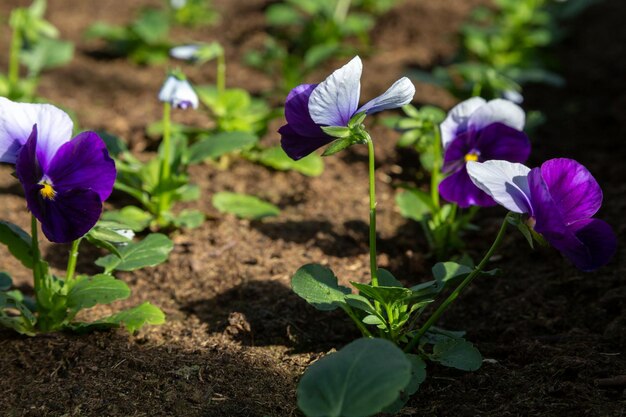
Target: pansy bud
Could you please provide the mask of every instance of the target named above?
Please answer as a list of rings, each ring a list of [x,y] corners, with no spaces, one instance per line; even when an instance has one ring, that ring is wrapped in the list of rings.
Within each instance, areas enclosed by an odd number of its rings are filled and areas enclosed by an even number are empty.
[[[169,75],[162,87],[159,93],[158,97],[160,101],[170,103],[175,108],[186,109],[190,107],[197,109],[198,107],[198,97],[190,84],[186,79],[182,79],[174,75]]]
[[[197,58],[197,53],[200,48],[200,45],[194,44],[187,45],[183,45],[171,48],[169,53],[172,58],[183,60],[192,60]]]

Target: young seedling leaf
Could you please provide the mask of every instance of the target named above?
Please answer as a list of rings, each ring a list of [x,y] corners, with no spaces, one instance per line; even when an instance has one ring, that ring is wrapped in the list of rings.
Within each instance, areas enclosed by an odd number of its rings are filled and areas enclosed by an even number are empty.
[[[216,159],[224,155],[237,151],[249,148],[259,141],[258,135],[247,132],[221,132],[210,135],[201,135],[199,140],[189,147],[189,163],[193,164],[201,162],[207,159]]]
[[[430,357],[431,360],[438,362],[443,365],[466,371],[474,371],[480,368],[482,361],[482,356],[476,347],[471,343],[463,339],[458,338],[456,339],[449,339],[435,344],[433,348],[433,353]]]
[[[436,264],[432,269],[432,273],[436,281],[443,285],[452,280],[456,279],[463,278],[473,271],[473,268],[450,261],[451,262],[441,262]]]
[[[230,213],[242,218],[257,220],[266,217],[276,216],[280,214],[280,209],[274,205],[251,195],[241,194],[229,192],[219,192],[213,195],[212,202],[216,209],[221,212]]]
[[[393,287],[398,287],[402,288],[404,287],[401,282],[396,279],[391,272],[382,268],[377,269],[378,282],[380,286]]]
[[[434,207],[429,195],[421,190],[415,189],[407,189],[396,195],[396,203],[400,210],[402,216],[419,222],[434,211]]]
[[[130,243],[126,246],[119,249],[120,257],[113,255],[108,255],[97,259],[95,263],[105,269],[105,273],[109,273],[114,270],[125,271],[131,271],[145,267],[154,266],[166,261],[173,247],[173,243],[167,236],[158,233],[148,234],[146,238],[139,242],[134,243]]]
[[[334,310],[342,304],[346,302],[345,295],[351,292],[349,288],[338,285],[337,278],[329,268],[316,264],[309,264],[303,266],[297,270],[291,281],[292,288],[295,293],[319,310],[326,311]]]
[[[127,206],[119,210],[105,211],[102,217],[102,219],[121,223],[127,226],[133,231],[138,232],[143,230],[148,227],[152,218],[151,214],[135,206]]]
[[[179,227],[190,228],[188,229],[199,227],[204,221],[205,216],[201,211],[197,210],[182,210],[179,214],[173,217],[173,223],[176,227],[181,228]]]
[[[376,287],[366,284],[355,282],[351,282],[353,286],[359,290],[363,294],[385,305],[391,305],[406,299],[412,296],[412,291],[403,287],[396,287],[376,286]]]
[[[122,311],[102,320],[102,322],[111,324],[124,325],[129,332],[132,333],[147,324],[154,325],[164,324],[165,320],[165,314],[157,307],[146,301],[145,303],[130,309]]]
[[[410,383],[412,366],[410,361],[404,353],[389,340],[365,338],[352,342],[339,351],[328,355],[311,365],[305,372],[298,386],[297,393],[298,405],[307,417],[360,417],[371,416],[381,411],[397,400],[400,394]]]
[[[122,281],[110,275],[104,274],[99,274],[92,277],[80,277],[78,281],[72,286],[68,293],[66,306],[75,313],[83,309],[92,307],[98,304],[108,304],[116,300],[125,299],[129,297],[131,292],[128,286]]]
[[[283,149],[279,146],[275,146],[263,150],[252,158],[253,160],[277,170],[285,171],[288,170],[293,170],[308,176],[320,176],[324,169],[324,163],[321,157],[317,154],[313,153],[297,161],[295,161],[287,156]]]
[[[30,236],[18,226],[6,221],[0,221],[0,242],[6,245],[12,255],[16,258],[26,267],[32,269],[33,265],[33,256]]]

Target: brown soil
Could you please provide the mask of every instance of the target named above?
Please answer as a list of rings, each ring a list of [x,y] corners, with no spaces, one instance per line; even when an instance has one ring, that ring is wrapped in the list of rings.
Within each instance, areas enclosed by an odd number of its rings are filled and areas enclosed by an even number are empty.
[[[289,277],[302,263],[319,262],[330,265],[343,282],[367,280],[367,199],[366,161],[364,149],[354,149],[327,160],[326,170],[320,178],[307,178],[295,173],[274,172],[244,161],[235,161],[227,172],[208,165],[193,167],[192,176],[203,191],[201,200],[189,205],[205,211],[211,219],[198,229],[173,234],[176,245],[168,263],[152,269],[118,275],[132,287],[133,296],[115,308],[150,300],[165,310],[169,322],[129,336],[122,330],[88,335],[53,334],[27,338],[0,330],[0,415],[6,416],[298,416],[294,389],[305,367],[321,355],[352,340],[357,334],[342,315],[318,313],[289,291]],[[441,320],[441,326],[464,330],[488,360],[478,372],[466,373],[430,366],[430,376],[401,415],[447,416],[623,416],[625,409],[626,286],[621,261],[624,245],[609,265],[594,273],[580,273],[551,248],[530,252],[521,236],[510,233],[499,258],[492,263],[505,273],[476,283]],[[613,225],[622,244],[624,236],[626,132],[626,26],[622,23],[626,5],[622,0],[605,0],[568,25],[572,35],[554,52],[568,84],[565,89],[529,88],[525,106],[545,112],[549,121],[534,135],[533,164],[558,155],[576,158],[590,168],[605,190],[605,205],[599,215]],[[98,43],[81,40],[83,30],[96,19],[119,23],[130,20],[138,7],[159,1],[104,0],[99,2],[50,0],[48,16],[66,38],[78,43],[73,64],[44,74],[39,92],[44,98],[75,111],[82,127],[107,129],[126,138],[136,153],[155,145],[144,137],[144,126],[160,117],[156,95],[166,67],[137,67],[122,59],[106,60],[97,57]],[[454,55],[456,30],[473,5],[484,1],[448,0],[407,0],[383,17],[373,33],[376,54],[365,61],[364,99],[381,92],[409,66],[430,67]],[[413,176],[418,156],[395,148],[396,135],[377,125],[372,132],[377,141],[380,264],[411,284],[427,279],[432,261],[424,257],[425,244],[416,225],[403,220],[393,205],[394,185]],[[176,40],[220,40],[228,51],[228,83],[260,94],[275,82],[239,64],[244,51],[262,40],[264,0],[232,1],[214,1],[223,18],[217,27],[175,33]],[[225,190],[253,193],[282,207],[282,216],[257,223],[218,214],[209,203],[212,193]],[[4,166],[0,171],[1,218],[27,227],[28,218],[21,190]],[[478,221],[483,230],[469,237],[469,252],[478,258],[495,232],[503,212],[496,209],[483,212]],[[23,290],[31,288],[28,274],[1,249],[0,270],[9,270]],[[454,99],[432,87],[419,85],[416,101],[450,106]],[[195,83],[213,83],[214,68],[181,65]],[[44,252],[55,268],[63,269],[67,248],[45,246]],[[204,114],[176,113],[176,119],[201,125],[209,123]],[[90,261],[97,254],[86,250],[79,266],[85,272],[96,272]],[[6,0],[0,4],[0,15],[6,16],[12,7],[28,1]],[[0,50],[7,51],[9,33],[5,24],[1,27]],[[273,144],[279,139],[274,132],[263,140]],[[311,77],[322,78],[331,65]],[[0,68],[6,68],[6,54],[1,55]],[[99,307],[94,316],[112,311]],[[113,207],[122,201],[113,197]]]

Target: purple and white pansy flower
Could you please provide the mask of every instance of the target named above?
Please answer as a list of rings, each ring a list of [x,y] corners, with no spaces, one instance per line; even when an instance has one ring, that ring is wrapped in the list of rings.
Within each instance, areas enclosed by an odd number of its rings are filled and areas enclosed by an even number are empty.
[[[0,162],[15,164],[16,174],[24,189],[28,208],[41,223],[43,232],[50,241],[58,243],[68,243],[81,237],[91,229],[99,219],[104,201],[108,198],[112,191],[116,176],[115,163],[110,157],[102,139],[95,132],[83,132],[72,139],[73,124],[68,115],[52,105],[42,104],[16,103],[0,97]]]
[[[163,85],[158,95],[158,99],[162,102],[169,103],[174,108],[185,109],[189,108],[198,109],[199,101],[198,97],[190,83],[186,79],[173,75],[169,75]]]
[[[288,123],[279,129],[281,136],[281,144],[288,156],[295,160],[301,159],[321,147],[337,139],[325,133],[321,128],[326,126],[339,127],[346,127],[353,116],[360,113],[370,114],[389,109],[397,108],[410,103],[415,93],[415,88],[411,81],[405,77],[398,80],[383,94],[358,107],[360,96],[360,80],[362,72],[362,62],[358,56],[334,72],[320,84],[303,84],[294,88],[287,97],[285,108],[285,116]]]
[[[585,271],[594,270],[607,263],[616,251],[616,237],[610,226],[604,221],[592,218],[602,205],[602,191],[596,180],[586,168],[575,160],[564,158],[547,160],[538,168],[531,169],[521,164],[498,160],[494,160],[483,162],[468,162],[467,171],[474,184],[501,205],[513,212],[528,215],[527,224],[540,234],[578,268]]]
[[[492,198],[473,184],[467,173],[466,164],[470,161],[504,160],[521,163],[526,161],[530,153],[530,142],[523,130],[525,122],[525,113],[519,106],[509,101],[501,99],[486,101],[478,96],[467,100],[452,108],[440,126],[442,145],[444,152],[443,173],[448,175],[439,185],[440,195],[446,200],[465,208],[473,205],[482,206],[491,206],[496,204]]]

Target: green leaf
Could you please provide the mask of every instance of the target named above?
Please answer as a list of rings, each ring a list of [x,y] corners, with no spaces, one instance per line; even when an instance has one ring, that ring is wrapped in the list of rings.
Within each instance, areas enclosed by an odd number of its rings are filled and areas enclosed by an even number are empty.
[[[129,332],[132,333],[147,324],[153,325],[157,325],[165,323],[165,314],[157,307],[148,302],[146,302],[138,306],[118,313],[104,319],[104,322],[113,324],[124,325]]]
[[[148,44],[155,44],[166,40],[169,29],[168,17],[166,13],[160,10],[154,9],[146,9],[137,20],[133,23],[132,28],[137,35]]]
[[[28,68],[30,76],[37,76],[42,70],[61,66],[71,61],[74,53],[74,45],[70,42],[47,38],[41,38],[32,48],[22,51],[20,57],[20,61]]]
[[[346,302],[345,295],[351,292],[349,288],[338,285],[337,278],[330,269],[318,264],[309,264],[303,266],[297,270],[291,280],[292,290],[298,295],[319,310],[326,311],[333,310]]]
[[[482,356],[478,350],[473,344],[463,339],[449,339],[435,344],[433,348],[433,353],[430,357],[431,360],[438,362],[443,365],[466,371],[474,371],[480,368],[482,364]]]
[[[402,390],[398,399],[383,410],[384,413],[395,414],[399,412],[413,395],[417,392],[420,386],[426,378],[426,364],[420,356],[412,354],[406,354],[407,357],[411,363],[411,378],[409,384]]]
[[[346,294],[344,298],[346,303],[351,307],[361,310],[370,314],[371,315],[379,315],[375,308],[368,299],[360,295],[356,294]]]
[[[473,268],[454,262],[448,261],[450,262],[442,262],[435,264],[432,269],[432,273],[436,281],[444,285],[449,281],[460,278],[466,276],[474,270]]]
[[[358,339],[337,352],[330,354],[316,362],[307,369],[297,388],[298,407],[309,417],[337,417],[352,416],[359,417],[375,415],[394,402],[411,381],[411,363],[404,353],[391,342],[381,339]]]
[[[254,134],[247,132],[222,132],[211,135],[201,135],[200,140],[189,147],[189,164],[198,163],[208,158],[215,159],[226,154],[249,148],[258,142],[259,138]]]
[[[290,170],[296,171],[308,176],[317,176],[321,175],[324,169],[324,163],[321,157],[317,154],[313,153],[297,161],[292,160],[284,151],[281,146],[275,146],[263,150],[257,155],[253,159],[266,166],[268,166],[274,169],[283,171]]]
[[[396,195],[396,203],[400,210],[402,216],[419,222],[435,211],[430,195],[418,189],[408,189]]]
[[[377,271],[378,283],[380,286],[391,287],[404,287],[401,282],[396,279],[391,272],[380,267]]]
[[[354,144],[351,136],[343,138],[334,141],[326,148],[322,154],[322,156],[329,156],[339,152],[349,147]]]
[[[259,219],[267,217],[276,216],[280,214],[280,209],[271,203],[264,201],[254,196],[229,192],[219,192],[213,195],[212,202],[216,209],[221,212],[234,214],[238,217],[249,219]]]
[[[33,265],[33,255],[31,243],[31,237],[26,232],[16,225],[6,221],[0,221],[0,242],[7,246],[11,254],[23,264],[27,268],[32,269]]]
[[[351,132],[350,128],[343,126],[322,126],[321,129],[328,135],[332,137],[339,138],[346,138],[350,136]]]
[[[276,3],[278,4],[273,4],[268,7],[265,13],[266,19],[268,24],[275,27],[286,26],[297,24],[301,19],[301,15],[291,6],[287,4],[281,3]]]
[[[106,211],[102,216],[102,219],[118,222],[127,226],[132,230],[136,232],[142,231],[148,227],[153,217],[150,213],[135,206],[127,206],[119,210]]]
[[[154,325],[164,324],[165,320],[165,315],[159,308],[147,302],[130,309],[122,311],[113,315],[90,323],[78,322],[74,322],[67,325],[66,328],[79,333],[83,333],[95,330],[106,329],[124,325],[129,332],[132,333],[147,324]]]
[[[114,270],[125,271],[131,271],[146,267],[154,266],[166,261],[173,247],[172,241],[165,235],[158,233],[150,234],[142,241],[135,243],[131,243],[126,246],[119,249],[121,257],[114,255],[109,255],[97,259],[95,263],[105,269],[105,274]]]
[[[79,277],[77,283],[76,281],[68,292],[66,306],[75,313],[82,309],[90,308],[98,304],[108,304],[116,300],[126,299],[130,296],[131,292],[128,286],[122,281],[110,275],[103,274],[99,274],[92,277]]]
[[[12,284],[13,284],[12,279],[8,273],[4,272],[0,272],[0,291],[7,291],[11,288]]]
[[[412,296],[412,291],[406,288],[393,286],[394,287],[378,286],[373,286],[356,282],[351,282],[353,286],[359,290],[363,294],[385,305],[389,305],[389,306],[402,301]]]
[[[194,228],[198,227],[203,223],[205,218],[204,213],[198,210],[183,210],[173,218],[173,224],[177,227]]]

